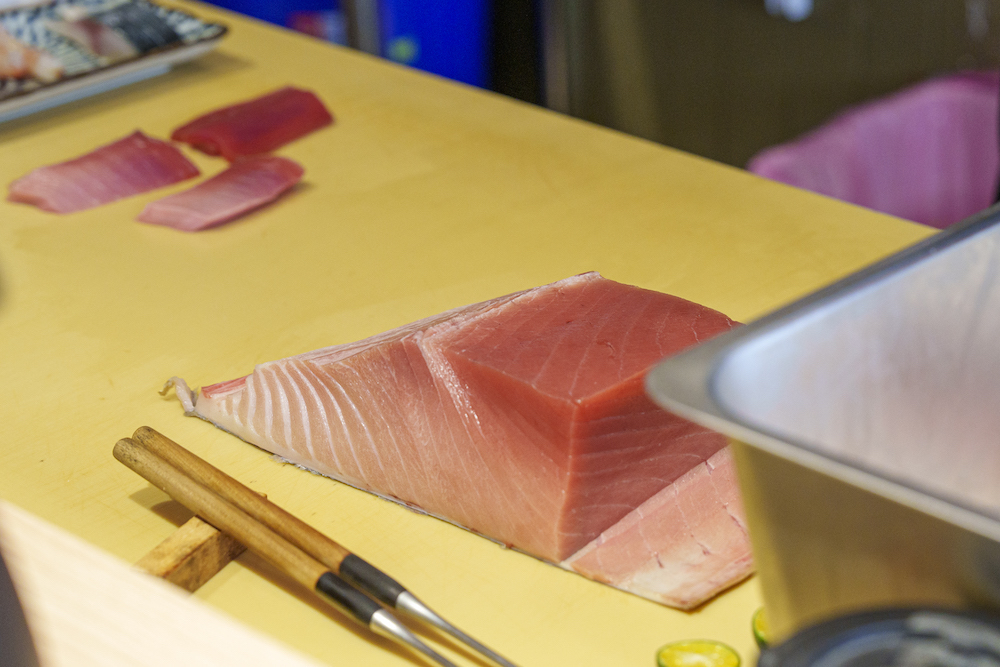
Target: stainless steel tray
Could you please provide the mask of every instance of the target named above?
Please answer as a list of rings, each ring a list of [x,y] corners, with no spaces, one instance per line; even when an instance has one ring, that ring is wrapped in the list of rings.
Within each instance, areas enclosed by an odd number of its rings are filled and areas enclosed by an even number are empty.
[[[728,435],[733,442],[757,566],[771,624],[779,637],[820,619],[850,610],[892,604],[998,605],[1000,593],[1000,208],[994,208],[759,320],[666,361],[652,371],[646,383],[651,397],[665,408]]]

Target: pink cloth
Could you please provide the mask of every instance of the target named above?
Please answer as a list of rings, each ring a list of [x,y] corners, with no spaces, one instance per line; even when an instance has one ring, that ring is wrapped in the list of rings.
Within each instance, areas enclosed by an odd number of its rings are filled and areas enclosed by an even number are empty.
[[[795,141],[769,148],[753,157],[746,168],[757,175],[941,229],[991,205],[997,192],[1000,152],[998,145],[998,100],[1000,96],[1000,73],[974,72],[930,80],[881,99],[853,108]]]

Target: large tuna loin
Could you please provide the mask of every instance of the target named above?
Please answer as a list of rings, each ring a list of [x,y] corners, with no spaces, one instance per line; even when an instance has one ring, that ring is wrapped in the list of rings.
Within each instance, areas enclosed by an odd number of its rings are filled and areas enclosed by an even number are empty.
[[[725,446],[723,437],[659,409],[643,393],[643,378],[658,360],[733,327],[735,323],[720,313],[676,297],[617,283],[589,273],[523,292],[456,309],[353,343],[331,347],[259,365],[250,376],[205,387],[198,397],[177,380],[178,393],[187,410],[252,443],[300,465],[443,518],[535,556],[560,563]],[[695,537],[682,529],[675,538],[690,541]],[[583,573],[600,580],[600,571]],[[708,511],[726,513],[721,505]]]

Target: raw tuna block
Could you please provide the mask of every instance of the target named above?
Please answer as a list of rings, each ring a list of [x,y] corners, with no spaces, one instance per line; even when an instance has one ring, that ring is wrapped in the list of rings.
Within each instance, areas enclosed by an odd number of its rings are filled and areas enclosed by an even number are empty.
[[[332,116],[316,95],[312,92],[291,87],[286,87],[261,97],[217,110],[199,117],[176,129],[170,137],[175,141],[184,142],[209,155],[220,155],[231,162],[241,156],[266,153],[333,122]]]
[[[295,162],[286,158],[274,156],[259,156],[241,160],[219,174],[189,189],[149,203],[136,219],[144,222],[172,227],[184,231],[196,231],[222,224],[275,199],[298,182],[304,173],[302,167]]]
[[[562,564],[588,577],[674,607],[688,609],[700,604],[722,590],[749,576],[753,570],[752,555],[732,457],[727,447],[692,469],[641,505]]]
[[[580,549],[643,502],[725,447],[725,438],[659,409],[643,394],[643,376],[659,359],[731,328],[735,323],[720,313],[679,298],[614,282],[591,272],[531,290],[456,309],[366,339],[259,365],[250,376],[206,387],[195,397],[178,381],[178,393],[187,411],[295,463],[423,510],[556,564]]]
[[[199,175],[198,169],[171,144],[147,136],[137,130],[131,135],[70,161],[38,168],[10,184],[8,197],[10,201],[32,204],[44,210],[60,213],[68,213],[83,210],[175,183]]]

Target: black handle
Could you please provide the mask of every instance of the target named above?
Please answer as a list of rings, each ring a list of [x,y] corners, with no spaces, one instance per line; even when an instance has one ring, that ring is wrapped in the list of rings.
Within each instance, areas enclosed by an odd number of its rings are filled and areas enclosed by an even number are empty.
[[[406,589],[397,581],[354,554],[350,554],[344,558],[339,567],[339,572],[341,576],[367,591],[375,597],[388,605],[394,607],[397,599]]]
[[[370,623],[373,615],[382,608],[379,604],[356,589],[332,572],[325,572],[317,581],[315,589],[324,594],[343,610],[358,619],[367,627]]]

